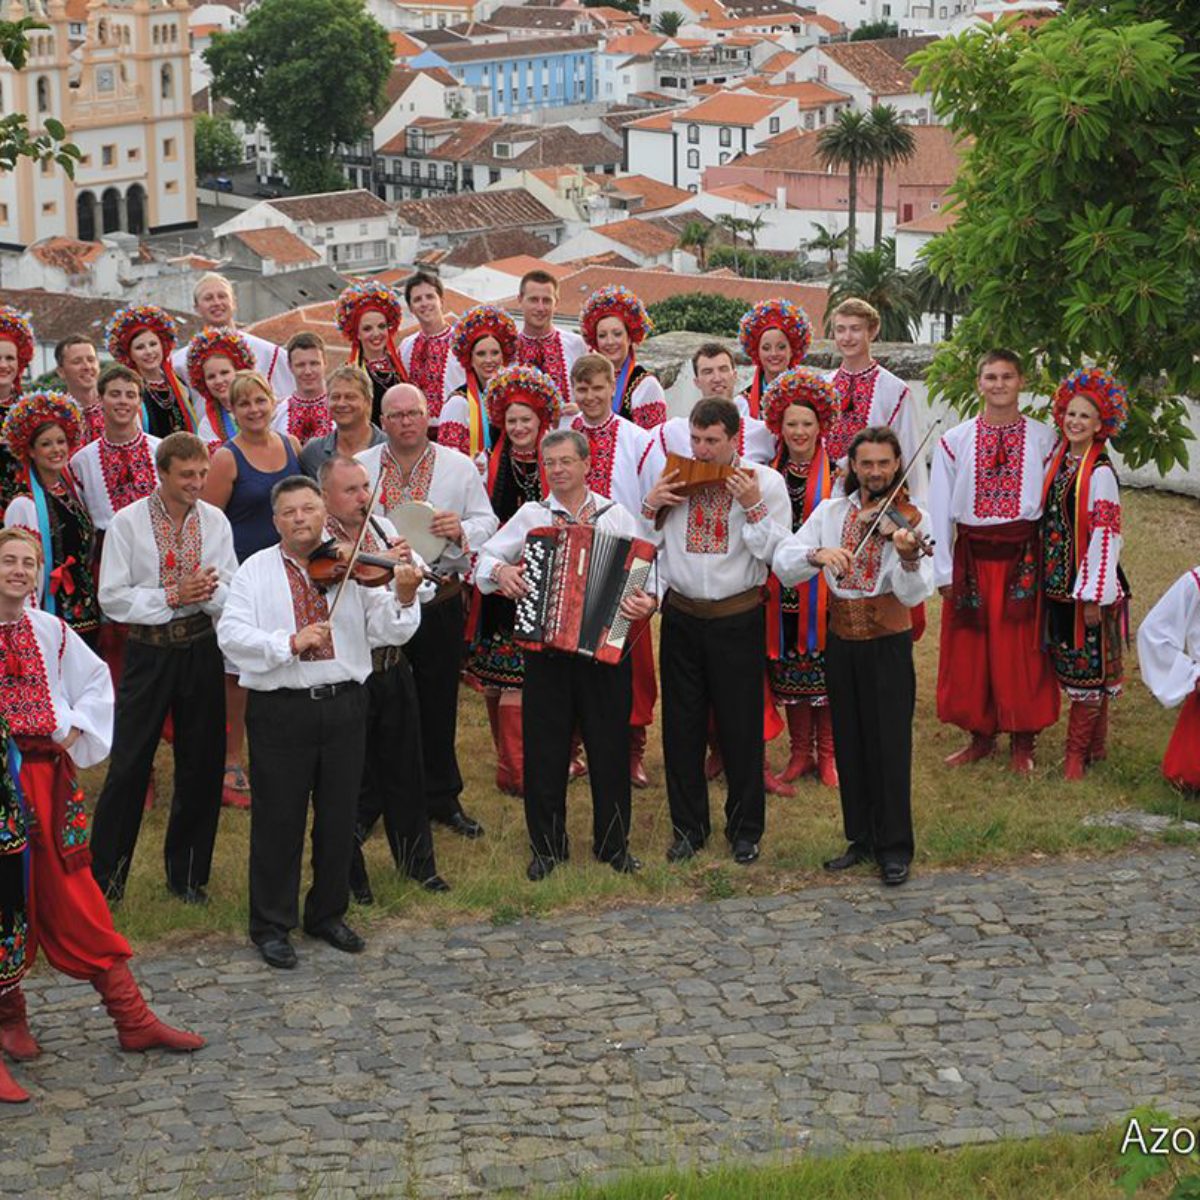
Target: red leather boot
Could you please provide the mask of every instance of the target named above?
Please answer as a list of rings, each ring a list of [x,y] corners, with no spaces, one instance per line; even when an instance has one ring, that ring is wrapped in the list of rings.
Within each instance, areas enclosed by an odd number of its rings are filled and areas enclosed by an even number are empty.
[[[839,778],[836,765],[831,715],[829,705],[815,707],[813,717],[816,733],[818,775],[821,783],[826,786],[836,789],[839,785]]]
[[[495,783],[497,790],[505,794],[511,794],[512,784],[511,764],[507,761],[500,735],[500,694],[492,691],[483,693],[496,757],[496,770]]]
[[[973,732],[969,744],[945,758],[944,764],[951,767],[957,767],[971,764],[986,758],[993,754],[995,747],[995,735],[985,735]]]
[[[1086,704],[1079,701],[1072,701],[1069,712],[1064,769],[1064,779],[1075,781],[1084,779],[1095,725],[1100,715],[1099,706]]]
[[[1092,729],[1092,734],[1087,756],[1088,762],[1095,762],[1104,761],[1107,756],[1107,742],[1109,703],[1109,696],[1106,693],[1097,709],[1097,717]]]
[[[644,766],[644,757],[647,740],[647,730],[645,726],[630,726],[630,780],[633,787],[639,789],[646,789],[651,785]]]
[[[30,1098],[29,1094],[20,1087],[9,1073],[2,1060],[0,1060],[0,1103],[21,1103],[28,1102]]]
[[[1031,732],[1015,732],[1010,735],[1010,759],[1009,768],[1015,773],[1026,775],[1031,774],[1035,767],[1034,751],[1036,738],[1036,734]]]
[[[508,771],[508,787],[501,786],[498,773],[497,784],[501,791],[518,798],[523,797],[524,788],[523,773],[523,728],[521,694],[517,692],[504,692],[500,698],[498,709],[499,754]]]
[[[568,777],[569,782],[588,775],[588,769],[581,736],[577,730],[572,737]]]
[[[116,1027],[120,1046],[127,1051],[142,1051],[158,1048],[182,1052],[191,1052],[205,1046],[205,1039],[199,1035],[170,1027],[158,1019],[145,1002],[125,960],[93,977],[91,984],[100,995],[106,1008]]]
[[[19,985],[0,995],[0,1048],[11,1058],[17,1061],[33,1060],[41,1054],[41,1049],[31,1033],[27,1020],[25,998]]]
[[[814,706],[804,703],[785,706],[790,742],[790,755],[788,764],[780,777],[783,782],[788,783],[817,771],[814,737]]]
[[[767,794],[776,795],[790,798],[795,796],[795,789],[791,784],[784,781],[781,777],[774,774],[764,759],[764,769],[763,773],[764,787]]]

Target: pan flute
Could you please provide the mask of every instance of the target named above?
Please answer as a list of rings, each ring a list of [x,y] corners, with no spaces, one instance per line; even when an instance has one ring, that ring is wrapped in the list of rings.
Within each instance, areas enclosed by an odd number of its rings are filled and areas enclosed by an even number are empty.
[[[663,472],[676,471],[678,474],[673,486],[682,488],[683,494],[688,495],[704,487],[722,484],[737,472],[732,465],[724,465],[702,461],[668,452]]]
[[[527,534],[524,553],[525,581],[531,591],[515,603],[514,636],[519,643],[531,650],[553,649],[592,657],[601,662],[613,664],[621,660],[631,624],[619,611],[622,599],[645,586],[655,555],[655,546],[646,540],[606,533],[588,525],[569,525],[561,527],[537,527]]]

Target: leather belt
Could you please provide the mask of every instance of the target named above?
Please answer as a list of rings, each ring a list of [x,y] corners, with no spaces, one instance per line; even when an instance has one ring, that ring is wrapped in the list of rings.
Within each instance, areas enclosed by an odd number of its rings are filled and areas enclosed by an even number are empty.
[[[307,698],[316,701],[329,700],[351,689],[362,687],[357,681],[342,681],[313,686],[308,688],[285,688],[275,689],[278,694],[288,695]]]
[[[687,597],[672,589],[668,591],[665,600],[666,604],[684,614],[695,618],[709,620],[741,615],[762,605],[762,588],[755,587],[718,600],[698,600]]]
[[[206,613],[201,612],[172,620],[163,624],[151,625],[129,624],[127,628],[129,640],[150,646],[170,648],[184,647],[204,638],[215,635],[211,617]]]
[[[403,652],[400,646],[389,645],[372,649],[372,666],[373,672],[379,672],[387,670],[399,663],[403,658]]]
[[[435,595],[429,600],[425,602],[425,607],[432,607],[454,597],[461,595],[463,588],[463,583],[460,577],[455,577],[442,584],[438,585]]]

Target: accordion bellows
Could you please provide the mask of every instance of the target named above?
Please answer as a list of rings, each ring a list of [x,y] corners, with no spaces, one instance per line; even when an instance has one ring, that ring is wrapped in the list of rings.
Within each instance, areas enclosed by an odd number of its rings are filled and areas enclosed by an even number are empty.
[[[515,603],[514,636],[521,645],[530,650],[552,649],[591,657],[613,665],[622,659],[631,623],[619,613],[622,599],[645,586],[656,554],[653,544],[642,539],[606,533],[589,524],[534,528],[527,534],[524,553],[525,580],[531,591]]]

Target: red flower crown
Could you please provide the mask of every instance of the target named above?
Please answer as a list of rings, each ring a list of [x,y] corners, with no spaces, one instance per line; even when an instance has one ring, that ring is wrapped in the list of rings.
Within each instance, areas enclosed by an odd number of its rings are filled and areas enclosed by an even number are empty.
[[[1072,399],[1082,395],[1096,405],[1101,421],[1101,427],[1097,435],[1098,440],[1107,440],[1119,435],[1127,423],[1129,403],[1127,391],[1112,375],[1098,368],[1079,368],[1060,383],[1053,396],[1053,418],[1058,427],[1062,429],[1067,409]]]
[[[73,453],[83,441],[83,417],[77,405],[68,395],[58,392],[39,390],[20,396],[11,406],[0,430],[0,436],[7,444],[10,451],[20,462],[27,464],[31,461],[32,444],[38,431],[49,424],[58,425],[66,435],[69,449]]]
[[[469,310],[461,316],[456,324],[452,346],[455,356],[464,368],[469,368],[472,349],[477,341],[484,336],[494,337],[499,342],[504,363],[511,363],[516,356],[518,335],[516,324],[506,312],[494,305],[483,304]]]
[[[777,328],[785,334],[791,347],[792,354],[790,366],[795,366],[802,362],[812,343],[812,324],[804,310],[798,305],[789,300],[778,298],[759,302],[746,312],[741,319],[739,332],[742,349],[752,362],[759,366],[758,349],[760,339],[768,329]]]
[[[16,347],[18,362],[18,379],[27,369],[33,358],[35,346],[33,330],[30,321],[23,315],[12,307],[0,305],[0,340],[12,340]]]
[[[604,286],[592,294],[585,304],[580,316],[581,332],[590,349],[595,350],[597,345],[597,326],[603,318],[615,316],[621,320],[627,330],[631,345],[638,345],[653,332],[653,323],[642,301],[628,288],[620,284]]]
[[[170,355],[178,340],[178,328],[174,319],[162,308],[152,305],[134,305],[122,309],[115,313],[106,326],[105,339],[108,352],[115,360],[132,369],[134,364],[130,350],[131,343],[140,332],[147,330],[154,332],[161,342],[164,361]]]
[[[209,401],[213,399],[204,382],[203,369],[205,362],[216,354],[228,357],[238,371],[256,369],[256,361],[249,343],[240,333],[216,328],[207,328],[195,336],[188,345],[186,364],[188,380],[193,390]]]
[[[832,385],[813,370],[802,367],[795,367],[781,373],[768,387],[763,402],[763,420],[774,435],[780,437],[785,411],[792,405],[801,405],[812,409],[817,417],[821,432],[825,432],[837,410],[838,396]]]
[[[354,283],[343,290],[338,299],[335,312],[335,321],[342,335],[348,343],[354,344],[358,339],[358,328],[364,313],[372,310],[380,312],[385,318],[389,333],[394,333],[399,328],[402,316],[401,299],[393,289],[382,284],[371,282]]]
[[[536,412],[544,428],[556,423],[562,408],[562,398],[556,385],[548,375],[534,367],[514,364],[500,369],[487,384],[484,400],[489,422],[500,429],[504,429],[504,418],[509,406],[518,403],[526,405]]]

